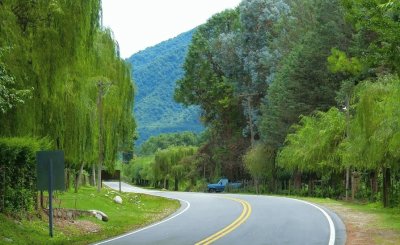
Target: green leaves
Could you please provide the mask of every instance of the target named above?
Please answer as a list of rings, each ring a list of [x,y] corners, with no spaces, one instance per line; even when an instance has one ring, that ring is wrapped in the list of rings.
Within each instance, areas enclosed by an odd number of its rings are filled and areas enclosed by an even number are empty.
[[[357,32],[357,34],[365,45],[367,50],[361,49],[359,53],[360,57],[361,58],[368,62],[369,66],[373,68],[381,67],[375,73],[380,73],[382,68],[387,69],[391,72],[400,72],[400,56],[399,52],[400,42],[397,34],[400,33],[399,11],[400,9],[398,1],[360,0],[342,0],[344,6],[347,13],[347,17],[353,24]]]
[[[341,167],[337,154],[338,146],[345,136],[345,131],[346,125],[344,113],[335,108],[331,108],[328,112],[319,112],[315,115],[302,117],[299,125],[294,126],[295,132],[288,135],[286,139],[285,147],[281,151],[278,156],[278,164],[285,168],[293,169],[298,169],[305,172],[317,172],[321,173],[324,169],[329,168],[339,170]]]
[[[352,155],[353,164],[358,167],[370,169],[376,169],[383,166],[395,166],[396,162],[399,157],[398,150],[395,148],[399,145],[398,136],[400,129],[400,113],[399,109],[400,83],[399,78],[395,76],[381,77],[377,83],[365,82],[359,85],[356,91],[357,101],[354,120],[351,123],[351,135],[346,150],[348,155]]]
[[[15,78],[11,76],[7,73],[5,68],[3,64],[0,61],[0,111],[1,113],[5,113],[10,110],[14,107],[19,103],[24,103],[25,99],[30,95],[32,91],[28,89],[22,90],[15,89]]]
[[[331,72],[337,73],[339,72],[348,73],[354,76],[358,75],[362,71],[363,67],[361,63],[358,58],[354,57],[350,58],[349,59],[345,53],[345,52],[339,50],[335,48],[334,47],[331,51],[332,54],[328,57],[328,67]]]
[[[135,125],[132,114],[133,95],[134,91],[130,73],[130,68],[119,56],[115,41],[112,37],[111,32],[100,27],[99,21],[100,1],[96,0],[71,2],[54,0],[36,1],[4,1],[0,9],[1,22],[0,47],[11,46],[10,51],[0,56],[1,110],[4,104],[8,108],[8,113],[1,113],[0,120],[2,127],[1,136],[25,135],[50,138],[53,143],[52,148],[65,150],[67,167],[76,167],[83,162],[94,163],[97,158],[98,148],[98,114],[96,105],[98,97],[97,82],[101,80],[110,84],[105,91],[104,100],[104,111],[106,160],[110,167],[114,164],[117,151],[132,147]],[[27,88],[31,91],[32,98],[27,98],[28,93]],[[25,103],[16,105],[16,101]],[[2,64],[7,64],[6,70]]]

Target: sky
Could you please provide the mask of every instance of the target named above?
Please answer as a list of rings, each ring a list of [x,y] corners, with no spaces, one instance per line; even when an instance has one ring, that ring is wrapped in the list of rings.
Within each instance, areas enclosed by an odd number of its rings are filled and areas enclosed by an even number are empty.
[[[103,14],[103,25],[112,29],[115,38],[118,42],[120,49],[120,54],[122,58],[127,58],[139,51],[174,37],[182,33],[190,30],[204,23],[214,14],[230,8],[237,7],[242,0],[102,0]]]

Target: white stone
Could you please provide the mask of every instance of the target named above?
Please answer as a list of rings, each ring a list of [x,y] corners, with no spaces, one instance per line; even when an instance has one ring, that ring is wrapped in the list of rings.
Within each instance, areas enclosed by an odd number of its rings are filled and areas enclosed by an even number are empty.
[[[89,210],[89,212],[91,212],[93,216],[94,216],[98,219],[106,222],[108,221],[108,216],[104,213],[102,211],[94,210]]]
[[[115,196],[113,200],[114,200],[115,203],[122,204],[122,198],[119,196]]]
[[[102,220],[102,215],[100,213],[96,213],[95,216],[97,219]]]

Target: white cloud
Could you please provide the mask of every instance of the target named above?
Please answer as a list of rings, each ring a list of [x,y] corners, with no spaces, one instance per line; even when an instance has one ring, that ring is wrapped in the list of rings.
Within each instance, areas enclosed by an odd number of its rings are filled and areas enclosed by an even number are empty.
[[[233,8],[237,6],[241,0],[102,0],[103,8],[103,25],[112,28],[115,37],[119,44],[122,58],[126,58],[139,51],[180,34],[206,22],[213,14],[220,12],[228,8]]]

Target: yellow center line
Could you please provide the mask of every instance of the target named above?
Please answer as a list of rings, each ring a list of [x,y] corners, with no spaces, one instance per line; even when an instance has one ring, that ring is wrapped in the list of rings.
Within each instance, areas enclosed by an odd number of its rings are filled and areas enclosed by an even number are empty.
[[[238,218],[229,225],[224,228],[216,233],[196,243],[195,245],[207,245],[219,239],[233,231],[248,219],[252,211],[250,204],[246,201],[240,199],[227,197],[223,197],[231,200],[238,202],[242,204],[243,208],[242,212]]]

